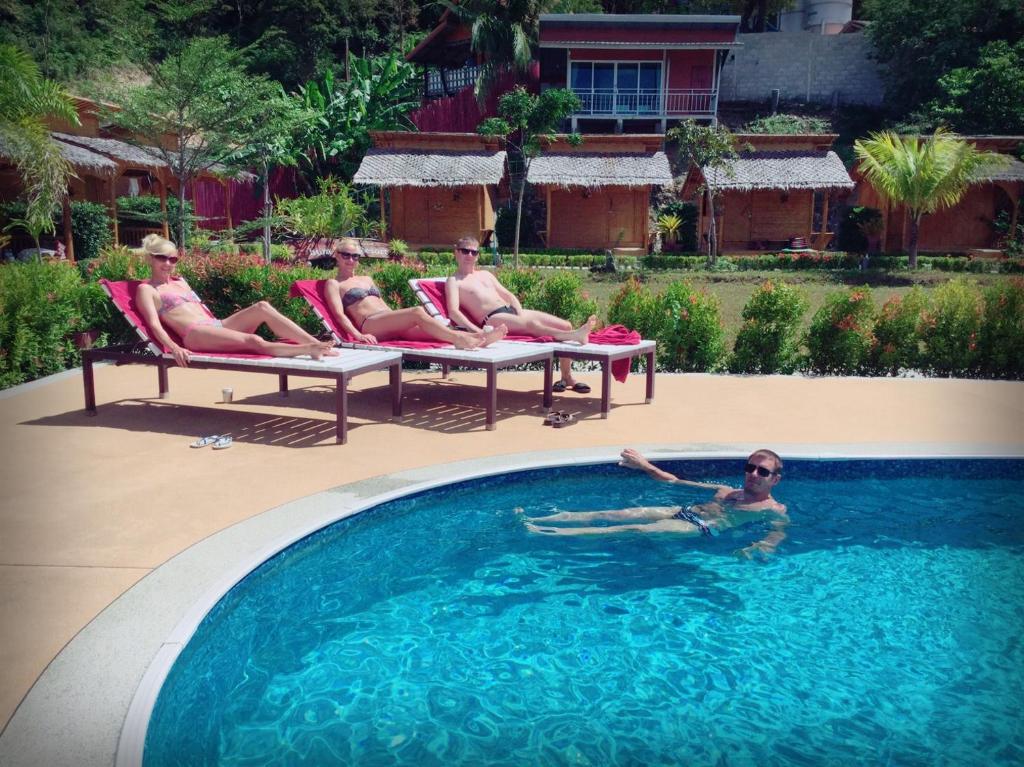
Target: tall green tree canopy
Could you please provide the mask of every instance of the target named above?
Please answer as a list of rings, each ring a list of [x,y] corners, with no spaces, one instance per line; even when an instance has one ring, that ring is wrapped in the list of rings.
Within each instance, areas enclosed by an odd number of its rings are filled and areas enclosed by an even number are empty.
[[[114,123],[140,139],[139,144],[167,163],[178,182],[179,214],[177,229],[180,245],[185,243],[184,201],[186,184],[204,171],[228,160],[250,141],[254,127],[259,125],[265,104],[272,101],[279,92],[280,86],[263,78],[248,75],[243,69],[241,54],[230,47],[224,38],[198,38],[148,69],[152,83],[122,89],[108,97],[120,107],[106,114]],[[174,138],[169,147],[164,144],[168,136]]]
[[[977,66],[986,44],[1001,40],[1013,45],[1024,36],[1024,4],[1017,0],[865,0],[865,12],[871,22],[868,30],[880,61],[886,65],[889,99],[904,114],[918,110],[926,103],[942,96],[941,78],[954,69]]]
[[[959,137],[939,128],[927,139],[917,136],[900,136],[891,132],[874,133],[867,139],[857,140],[854,145],[860,168],[866,179],[887,199],[906,206],[910,215],[909,257],[911,269],[917,266],[919,225],[923,216],[956,204],[961,199],[971,182],[973,173],[983,164],[998,164],[1004,161],[1000,155],[981,151]]]
[[[942,93],[927,106],[926,113],[935,123],[944,123],[963,133],[986,133],[1011,135],[1024,133],[1024,40],[1020,40],[1014,46],[1002,40],[987,44],[980,52],[977,66],[956,68],[941,77],[938,83]]]
[[[27,210],[23,223],[37,241],[40,232],[52,229],[53,211],[67,193],[67,186],[72,170],[49,133],[47,118],[56,117],[74,124],[79,123],[74,104],[59,85],[42,77],[39,68],[29,55],[17,47],[1,44],[0,49],[0,136],[0,152],[12,161],[17,168],[23,184]]]

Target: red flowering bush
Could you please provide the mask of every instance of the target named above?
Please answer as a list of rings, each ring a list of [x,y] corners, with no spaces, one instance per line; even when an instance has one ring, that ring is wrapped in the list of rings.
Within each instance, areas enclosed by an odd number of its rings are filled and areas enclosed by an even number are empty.
[[[860,373],[865,369],[873,339],[872,331],[875,317],[875,311],[868,287],[829,294],[821,308],[813,316],[805,341],[808,352],[807,366],[816,373],[847,375]]]
[[[724,332],[720,316],[720,303],[717,296],[695,289],[689,281],[673,282],[658,300],[664,319],[657,339],[659,343],[658,352],[659,368],[671,371],[696,372],[713,371],[721,367],[725,355]]]
[[[949,376],[966,375],[974,371],[980,357],[978,346],[982,314],[982,303],[978,292],[959,278],[939,286],[933,293],[930,308],[922,313],[918,325],[918,333],[923,345],[924,364],[930,372]]]
[[[413,307],[421,305],[409,285],[408,280],[424,276],[425,270],[424,265],[416,261],[405,260],[401,261],[385,261],[369,273],[380,290],[383,298],[392,309]]]
[[[575,327],[580,325],[590,316],[598,313],[598,303],[582,290],[582,281],[578,274],[570,272],[556,272],[545,279],[527,295],[523,305],[567,320]]]
[[[920,317],[928,305],[927,297],[920,287],[915,286],[903,297],[894,296],[884,304],[875,321],[872,341],[868,357],[868,366],[873,372],[881,374],[895,374],[902,371],[921,368],[921,354],[917,328]]]
[[[643,338],[654,339],[660,337],[665,318],[660,302],[636,277],[630,277],[611,299],[608,314],[609,324],[620,324],[639,333]]]
[[[738,334],[728,368],[734,372],[753,373],[791,373],[800,364],[798,332],[801,320],[809,305],[807,298],[799,289],[782,282],[769,280],[756,290],[744,308],[742,315],[744,322]]]
[[[980,331],[979,351],[980,355],[980,369],[986,377],[1024,378],[1024,279],[1015,278],[995,284],[984,292],[984,310]]]

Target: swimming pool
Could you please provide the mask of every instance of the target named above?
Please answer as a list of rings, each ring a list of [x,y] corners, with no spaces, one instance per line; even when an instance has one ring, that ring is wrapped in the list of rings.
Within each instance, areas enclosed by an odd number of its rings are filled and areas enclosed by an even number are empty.
[[[207,616],[169,674],[154,710],[146,741],[145,764],[390,764],[659,763],[790,764],[1016,764],[1024,757],[1024,732],[1016,714],[1024,657],[1021,641],[1024,529],[1018,509],[1024,460],[790,461],[776,495],[789,505],[793,524],[777,555],[762,565],[738,560],[731,553],[765,534],[757,525],[710,539],[634,535],[553,539],[526,533],[517,505],[531,514],[703,500],[706,492],[671,487],[610,465],[541,470],[463,483],[389,503],[325,529],[270,560],[225,596]],[[736,482],[743,461],[686,461],[661,464],[690,478]]]

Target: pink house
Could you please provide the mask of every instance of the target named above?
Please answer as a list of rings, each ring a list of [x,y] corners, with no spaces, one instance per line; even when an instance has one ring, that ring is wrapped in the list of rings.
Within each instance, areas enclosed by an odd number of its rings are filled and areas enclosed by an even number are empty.
[[[739,46],[736,37],[741,17],[718,15],[581,14],[545,14],[540,17],[540,89],[559,87],[572,89],[582,101],[582,109],[572,117],[571,130],[586,133],[661,133],[680,120],[693,119],[716,124],[720,73],[730,50]]]

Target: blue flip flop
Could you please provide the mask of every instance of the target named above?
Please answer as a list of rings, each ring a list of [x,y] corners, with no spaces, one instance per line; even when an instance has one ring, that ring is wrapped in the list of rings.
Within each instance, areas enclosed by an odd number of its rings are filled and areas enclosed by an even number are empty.
[[[190,448],[201,448],[215,443],[222,437],[219,435],[212,435],[208,436],[202,437],[190,444]]]
[[[213,445],[213,449],[216,450],[225,449],[231,446],[233,441],[232,436],[224,435],[217,438]]]

